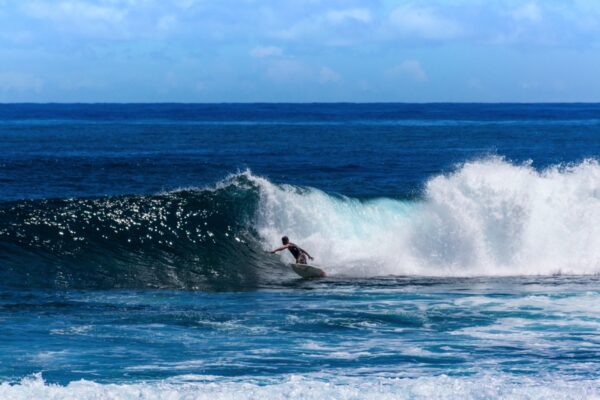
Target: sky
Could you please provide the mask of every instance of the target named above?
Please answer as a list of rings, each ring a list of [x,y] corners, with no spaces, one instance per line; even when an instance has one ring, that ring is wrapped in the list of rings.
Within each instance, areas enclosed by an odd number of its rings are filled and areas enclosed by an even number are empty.
[[[596,102],[600,101],[600,0],[301,0],[0,0],[0,102]]]

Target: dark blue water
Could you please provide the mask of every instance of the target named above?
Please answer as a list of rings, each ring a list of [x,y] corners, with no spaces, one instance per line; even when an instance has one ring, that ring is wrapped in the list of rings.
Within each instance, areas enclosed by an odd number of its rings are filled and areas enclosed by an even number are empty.
[[[451,170],[457,163],[497,153],[517,163],[531,160],[539,169],[556,163],[579,162],[584,158],[596,156],[600,147],[600,105],[415,105],[409,104],[323,105],[267,105],[4,105],[0,107],[0,181],[4,185],[0,195],[5,200],[126,194],[149,194],[181,187],[201,187],[216,182],[231,173],[249,168],[255,173],[277,182],[310,186],[353,196],[412,196],[419,193],[425,180],[434,175]]]
[[[0,105],[0,319],[3,325],[0,344],[0,398],[69,398],[232,398],[432,398],[579,398],[599,395],[600,317],[598,279],[600,261],[600,104],[242,104],[54,105]],[[284,234],[311,252],[329,277],[319,280],[301,280],[287,265],[291,256],[267,254]]]

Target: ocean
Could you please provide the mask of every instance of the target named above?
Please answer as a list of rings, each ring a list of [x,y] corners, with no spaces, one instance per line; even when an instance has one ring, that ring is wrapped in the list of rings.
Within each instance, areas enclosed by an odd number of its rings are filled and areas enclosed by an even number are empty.
[[[600,399],[600,104],[1,104],[0,119],[0,399],[492,399]],[[289,253],[270,254],[285,235],[310,252],[328,277],[306,281],[292,272]]]

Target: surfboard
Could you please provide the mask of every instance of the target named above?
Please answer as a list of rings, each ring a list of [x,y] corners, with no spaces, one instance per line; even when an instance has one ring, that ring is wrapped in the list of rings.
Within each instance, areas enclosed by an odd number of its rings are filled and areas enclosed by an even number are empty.
[[[318,278],[326,276],[325,272],[318,267],[306,264],[301,264],[291,263],[290,265],[295,273],[304,278]]]

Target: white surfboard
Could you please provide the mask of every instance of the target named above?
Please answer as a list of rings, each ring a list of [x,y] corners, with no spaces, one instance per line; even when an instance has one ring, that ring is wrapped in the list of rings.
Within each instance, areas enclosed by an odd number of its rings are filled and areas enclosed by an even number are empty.
[[[326,276],[325,272],[318,267],[306,264],[301,264],[291,263],[290,265],[295,273],[304,278],[318,278]]]

